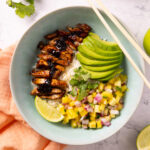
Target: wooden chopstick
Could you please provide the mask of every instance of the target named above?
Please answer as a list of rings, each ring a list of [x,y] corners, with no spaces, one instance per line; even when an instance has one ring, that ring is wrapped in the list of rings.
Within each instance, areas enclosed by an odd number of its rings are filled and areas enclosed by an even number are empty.
[[[96,1],[101,8],[105,13],[111,20],[118,28],[128,40],[135,48],[142,56],[149,65],[150,63],[150,58],[142,49],[132,37],[125,29],[119,22],[109,11],[103,4],[101,1],[102,0],[96,0]]]
[[[119,40],[118,38],[107,23],[99,11],[95,6],[92,1],[93,0],[88,0],[88,1],[91,6],[93,10],[96,14],[100,20],[104,25],[114,39],[120,47],[127,58],[133,67],[141,77],[149,89],[150,89],[150,84],[149,82],[142,72],[135,63],[132,59],[131,57],[126,50],[122,44]]]

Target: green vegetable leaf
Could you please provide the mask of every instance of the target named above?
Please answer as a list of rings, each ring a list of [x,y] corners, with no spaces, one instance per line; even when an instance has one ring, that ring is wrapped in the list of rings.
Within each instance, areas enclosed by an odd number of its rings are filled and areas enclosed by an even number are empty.
[[[73,87],[71,92],[69,93],[73,96],[77,96],[77,88],[75,87]]]
[[[77,99],[80,101],[84,99],[84,97],[86,97],[87,96],[89,91],[93,89],[96,89],[98,87],[99,83],[99,82],[95,80],[91,80],[90,78],[90,74],[86,72],[80,67],[74,70],[75,74],[74,75],[70,81],[70,83],[72,86],[72,92],[70,94],[73,96],[77,96]],[[78,93],[77,94],[77,89],[78,89]],[[75,88],[76,90],[74,90]]]
[[[6,3],[7,3],[9,7],[15,8],[15,11],[18,16],[22,18],[24,18],[26,16],[30,16],[35,12],[34,1],[35,0],[26,0],[27,3],[28,1],[29,5],[26,5],[20,2],[18,3],[14,2],[11,0],[7,0]]]

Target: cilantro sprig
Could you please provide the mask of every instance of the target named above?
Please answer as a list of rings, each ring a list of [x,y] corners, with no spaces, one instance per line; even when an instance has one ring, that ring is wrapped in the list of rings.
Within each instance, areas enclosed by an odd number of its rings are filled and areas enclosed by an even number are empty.
[[[89,91],[93,89],[96,89],[98,86],[99,82],[95,80],[91,80],[90,78],[90,74],[89,73],[84,71],[81,67],[78,68],[74,70],[75,73],[73,77],[71,78],[70,83],[72,86],[72,90],[70,94],[73,96],[77,96],[77,99],[80,101],[84,99],[84,97],[86,97],[87,96]]]
[[[26,5],[21,2],[18,3],[14,2],[12,1],[14,0],[8,0],[5,2],[9,5],[7,6],[14,8],[16,13],[19,17],[24,18],[26,16],[30,16],[35,12],[34,1],[35,0],[24,0],[29,4]]]

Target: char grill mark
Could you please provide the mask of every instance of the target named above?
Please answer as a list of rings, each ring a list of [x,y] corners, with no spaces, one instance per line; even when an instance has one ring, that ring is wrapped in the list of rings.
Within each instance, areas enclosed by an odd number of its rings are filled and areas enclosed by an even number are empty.
[[[36,68],[32,70],[31,74],[33,77],[32,82],[37,85],[37,87],[31,91],[31,95],[37,95],[41,97],[41,98],[52,99],[59,99],[63,96],[65,92],[65,88],[67,88],[67,83],[64,81],[58,80],[60,75],[64,71],[64,67],[69,65],[72,61],[74,54],[77,49],[77,48],[83,40],[88,34],[91,30],[91,29],[92,28],[85,24],[79,24],[75,27],[67,27],[68,31],[62,30],[57,30],[56,32],[49,34],[45,35],[45,40],[46,38],[47,42],[44,42],[40,41],[37,47],[40,49],[40,53],[38,56],[38,60],[36,64]]]

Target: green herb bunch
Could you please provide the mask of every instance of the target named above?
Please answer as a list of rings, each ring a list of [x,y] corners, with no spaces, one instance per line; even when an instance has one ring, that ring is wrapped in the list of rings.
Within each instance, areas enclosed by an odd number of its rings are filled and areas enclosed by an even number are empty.
[[[14,2],[12,1],[14,0],[8,0],[5,2],[9,5],[7,6],[14,8],[16,13],[19,17],[24,18],[26,16],[30,16],[35,12],[34,1],[35,0],[24,0],[29,4],[26,5],[21,2],[18,3]]]

